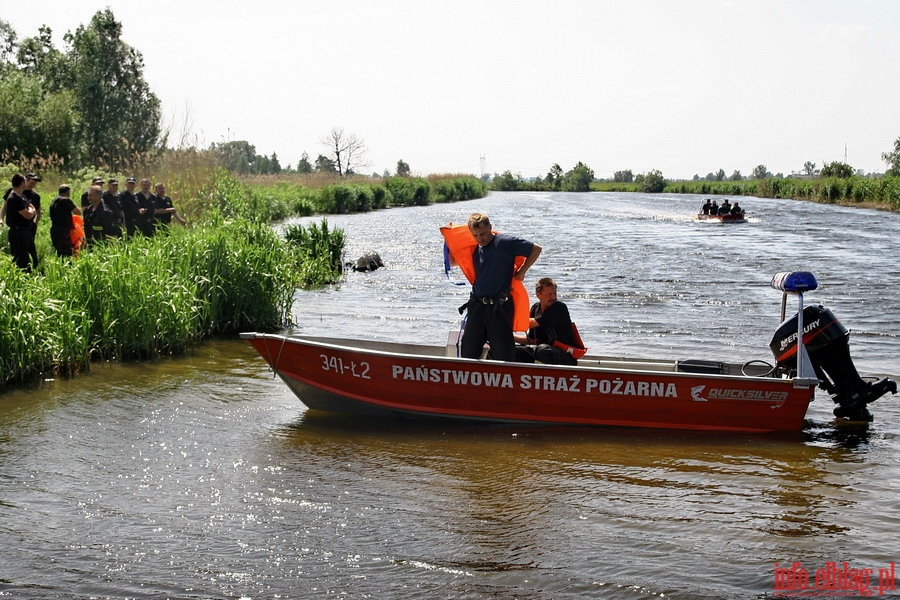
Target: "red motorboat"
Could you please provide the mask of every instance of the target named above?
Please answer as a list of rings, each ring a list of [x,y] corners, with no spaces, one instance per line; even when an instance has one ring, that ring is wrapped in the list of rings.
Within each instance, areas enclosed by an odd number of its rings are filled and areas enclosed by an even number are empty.
[[[586,355],[574,366],[528,364],[457,358],[456,339],[441,347],[375,341],[327,339],[301,336],[253,333],[242,334],[307,407],[315,410],[366,415],[439,418],[515,423],[617,426],[753,432],[800,431],[817,385],[826,385],[846,419],[872,420],[865,405],[889,391],[896,392],[896,384],[888,379],[874,384],[860,380],[848,354],[832,358],[829,346],[846,342],[846,329],[830,314],[803,324],[808,313],[802,309],[802,290],[796,288],[797,277],[782,286],[786,293],[799,293],[801,309],[797,316],[783,323],[771,345],[778,361],[774,366],[757,361],[743,364],[710,361],[639,359]],[[807,353],[804,345],[818,339],[817,353]],[[840,383],[828,379],[840,371]]]

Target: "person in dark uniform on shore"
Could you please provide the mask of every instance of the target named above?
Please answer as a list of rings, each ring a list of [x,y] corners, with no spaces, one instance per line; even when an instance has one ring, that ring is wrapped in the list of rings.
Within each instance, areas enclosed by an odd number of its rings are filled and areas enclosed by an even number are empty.
[[[118,190],[119,184],[117,178],[110,178],[107,183],[107,189],[103,194],[103,198],[102,200],[112,211],[116,216],[118,225],[121,230],[124,226],[124,218],[123,209],[118,199],[119,194]]]
[[[155,194],[157,201],[156,218],[159,224],[166,228],[170,225],[173,219],[183,226],[187,223],[178,213],[171,198],[166,195],[166,186],[162,183],[157,183],[155,187]]]
[[[82,193],[81,198],[81,207],[85,208],[90,205],[90,201],[89,197],[90,187]],[[92,180],[91,187],[96,186],[102,186],[105,182],[104,178],[98,177],[94,177]]]
[[[34,173],[29,173],[25,175],[26,180],[23,195],[35,208],[35,215],[31,225],[32,237],[29,246],[29,254],[33,264],[33,268],[37,268],[38,262],[38,256],[35,241],[37,233],[38,224],[42,217],[41,198],[39,194],[35,191],[36,184],[41,181],[40,177]]]
[[[11,179],[12,187],[6,198],[6,223],[9,228],[8,237],[11,254],[16,265],[21,269],[27,272],[31,272],[31,258],[28,250],[33,240],[32,233],[32,222],[37,210],[24,196],[25,184],[25,178],[20,174],[15,174]]]
[[[100,186],[93,186],[88,190],[90,205],[83,212],[85,235],[88,246],[92,247],[98,243],[111,239],[121,238],[121,230],[117,223],[116,214],[102,201],[103,191]]]
[[[576,365],[577,361],[571,350],[578,349],[583,350],[580,339],[577,338],[566,303],[557,300],[557,284],[552,278],[544,277],[537,282],[535,292],[538,300],[530,309],[530,328],[526,336],[516,336],[516,340],[519,344],[516,349],[518,361],[530,363],[539,362],[545,364]]]
[[[138,215],[139,206],[135,193],[136,181],[135,177],[127,177],[125,185],[126,189],[118,194],[118,200],[123,212],[124,223],[125,231],[129,237],[135,236],[136,230],[136,222]]]
[[[136,230],[141,232],[145,237],[154,237],[156,230],[156,220],[157,198],[150,191],[151,187],[151,183],[149,179],[142,179],[140,183],[141,189],[136,195],[138,206],[138,214],[135,222]]]
[[[468,313],[460,351],[461,356],[467,358],[480,358],[486,340],[490,346],[491,359],[514,362],[516,355],[515,342],[513,332],[513,307],[510,295],[513,278],[521,280],[540,255],[542,248],[536,243],[509,235],[493,233],[488,215],[473,213],[468,220],[468,228],[478,245],[473,253],[475,276],[469,301],[466,306]],[[518,256],[527,258],[514,274],[515,261]]]
[[[71,232],[74,227],[72,215],[81,215],[82,211],[75,205],[71,198],[71,188],[67,185],[60,185],[58,195],[51,203],[49,207],[49,213],[51,222],[50,233],[51,240],[57,253],[60,257],[73,255],[73,249]]]

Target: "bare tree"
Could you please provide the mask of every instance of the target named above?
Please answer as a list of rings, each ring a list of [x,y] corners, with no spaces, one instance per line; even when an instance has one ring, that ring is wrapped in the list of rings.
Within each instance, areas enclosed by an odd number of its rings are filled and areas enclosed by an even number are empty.
[[[335,166],[340,176],[352,174],[370,166],[365,157],[369,149],[364,140],[353,133],[347,134],[343,128],[332,128],[330,132],[321,142],[331,150]]]

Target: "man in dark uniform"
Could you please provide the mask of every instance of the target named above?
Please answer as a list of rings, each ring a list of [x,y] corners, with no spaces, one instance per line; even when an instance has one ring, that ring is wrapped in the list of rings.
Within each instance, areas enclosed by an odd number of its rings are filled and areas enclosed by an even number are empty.
[[[541,247],[533,242],[508,235],[494,233],[487,215],[475,213],[468,219],[468,228],[478,245],[473,253],[475,276],[470,298],[466,306],[468,313],[460,353],[464,358],[480,358],[485,341],[489,342],[491,358],[503,361],[515,361],[516,352],[513,331],[513,305],[509,297],[513,278],[522,280],[525,274],[541,253]],[[514,272],[515,261],[518,256],[526,257],[524,263]]]
[[[157,201],[156,218],[159,224],[167,228],[170,224],[173,218],[182,225],[185,225],[185,220],[178,214],[177,210],[174,206],[172,199],[166,195],[166,186],[162,183],[157,183],[155,187],[155,194]]]
[[[32,226],[36,210],[29,200],[25,198],[24,194],[26,178],[19,174],[15,174],[11,180],[12,187],[6,198],[6,223],[9,228],[8,237],[11,252],[14,261],[19,268],[27,272],[31,272],[31,260],[29,249],[33,241]]]
[[[701,213],[704,215],[708,215],[710,214],[710,210],[712,206],[711,200],[708,197],[705,202],[702,206],[701,209]]]
[[[71,188],[67,185],[61,185],[58,190],[59,194],[51,203],[49,207],[49,213],[51,221],[50,236],[55,249],[60,257],[73,255],[73,248],[71,232],[74,226],[72,214],[80,215],[81,211],[71,199]]]
[[[126,179],[126,190],[122,192],[118,195],[118,200],[123,212],[124,222],[125,229],[129,237],[135,236],[136,230],[136,221],[138,217],[138,211],[139,207],[135,193],[136,180],[133,176]]]
[[[28,251],[35,269],[38,264],[38,259],[35,241],[38,224],[42,216],[41,201],[41,196],[35,191],[36,183],[42,181],[40,177],[33,173],[28,173],[25,177],[25,187],[23,191],[23,195],[35,208],[35,215],[31,225],[32,237]]]
[[[89,195],[90,188],[89,188],[83,192],[81,196],[81,203],[82,209],[86,207],[90,204]],[[94,177],[92,180],[91,186],[102,186],[105,182],[103,178],[99,177]]]
[[[520,362],[568,365],[576,365],[577,361],[567,348],[581,348],[581,343],[576,336],[567,306],[562,302],[557,300],[557,284],[552,278],[544,277],[537,282],[535,292],[539,301],[532,306],[530,312],[531,326],[526,337],[517,336],[517,342],[525,345],[516,346],[517,358]],[[566,349],[558,347],[555,341],[567,347]]]
[[[112,211],[116,216],[117,222],[120,229],[124,226],[124,220],[123,209],[119,201],[118,196],[119,196],[118,189],[119,184],[117,178],[110,178],[107,183],[107,189],[103,194],[102,200]]]
[[[150,193],[151,183],[149,179],[142,179],[140,183],[141,189],[136,195],[138,206],[138,215],[135,224],[137,230],[147,237],[154,237],[155,231],[157,201],[156,196]]]
[[[99,186],[92,186],[88,191],[90,204],[83,212],[85,235],[89,248],[105,240],[121,237],[121,231],[117,224],[116,215],[103,201],[103,189]]]

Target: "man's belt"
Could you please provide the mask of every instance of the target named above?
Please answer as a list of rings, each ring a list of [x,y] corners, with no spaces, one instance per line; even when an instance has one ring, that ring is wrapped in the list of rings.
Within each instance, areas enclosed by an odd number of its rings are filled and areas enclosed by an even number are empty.
[[[497,296],[473,296],[477,302],[488,305],[497,304],[505,302],[509,300],[509,296],[506,294],[501,294]]]

